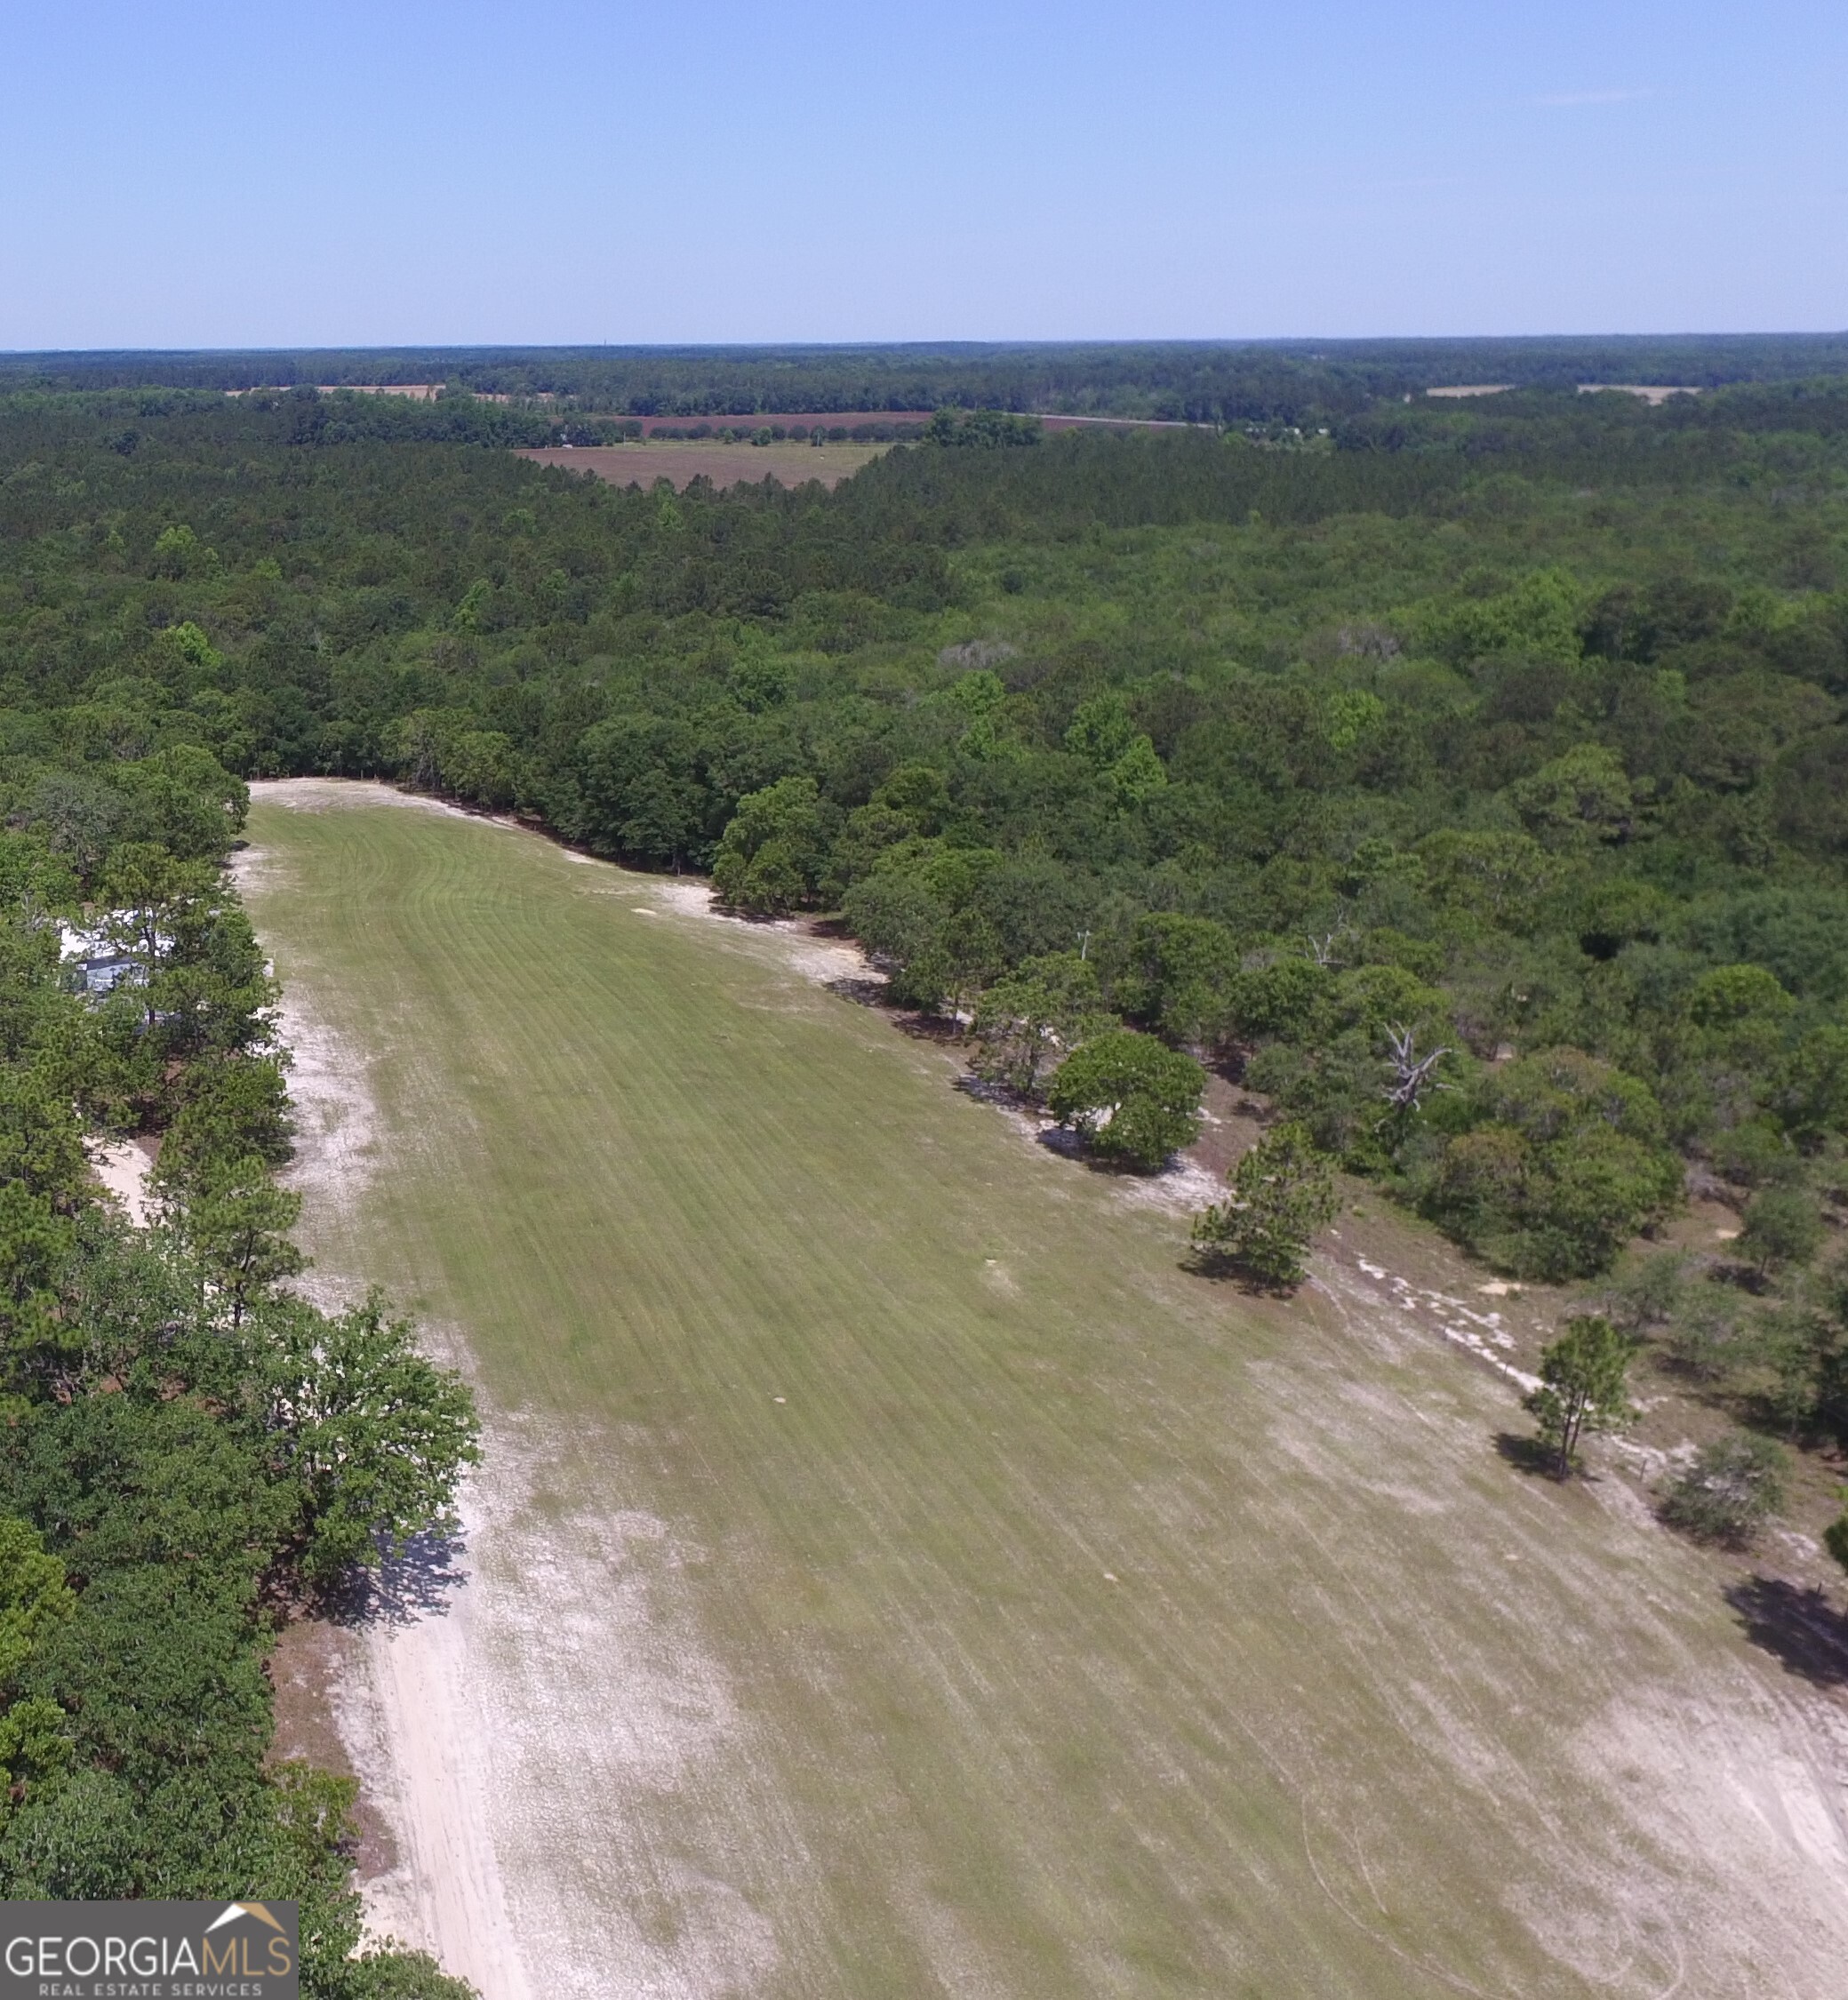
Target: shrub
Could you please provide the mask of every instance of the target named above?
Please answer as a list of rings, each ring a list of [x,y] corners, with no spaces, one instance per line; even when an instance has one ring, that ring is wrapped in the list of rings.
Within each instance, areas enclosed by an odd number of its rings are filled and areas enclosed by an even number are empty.
[[[1044,1068],[1060,1054],[1108,1025],[1109,1018],[1103,1011],[1094,968],[1076,953],[1062,953],[1028,960],[982,995],[976,1007],[972,1033],[976,1045],[970,1065],[976,1075],[1027,1096],[1036,1092]]]
[[[1641,1255],[1631,1261],[1604,1289],[1605,1315],[1626,1331],[1635,1334],[1674,1322],[1684,1305],[1690,1287],[1690,1259],[1686,1251],[1666,1249]]]
[[[1664,1143],[1660,1110],[1644,1084],[1576,1049],[1552,1049],[1484,1077],[1472,1107],[1476,1128],[1453,1139],[1416,1185],[1426,1212],[1464,1244],[1518,1276],[1558,1281],[1608,1269],[1630,1238],[1667,1213],[1678,1199],[1684,1177],[1680,1160]]]
[[[1801,1188],[1772,1187],[1759,1192],[1748,1206],[1737,1245],[1740,1254],[1764,1276],[1779,1269],[1809,1264],[1821,1244],[1824,1228],[1816,1199]]]
[[[1158,912],[1138,918],[1131,938],[1125,964],[1115,981],[1114,1000],[1122,1011],[1180,1042],[1215,1039],[1225,1023],[1229,995],[1238,973],[1237,941],[1224,926],[1208,918]]]
[[[1326,1031],[1332,975],[1308,959],[1284,959],[1240,974],[1231,984],[1228,1029],[1237,1038],[1250,1041],[1270,1036],[1298,1043],[1316,1041]]]
[[[1827,1548],[1844,1570],[1848,1570],[1848,1509],[1826,1529],[1824,1539]]]
[[[780,915],[813,898],[827,860],[834,818],[811,777],[789,777],[744,796],[724,833],[712,875],[719,900],[727,907],[759,915]]]
[[[1674,1364],[1696,1380],[1716,1383],[1727,1378],[1740,1357],[1740,1332],[1737,1308],[1725,1294],[1731,1288],[1706,1286],[1691,1289],[1683,1306],[1676,1311],[1664,1344]]]
[[[1742,1431],[1707,1444],[1676,1478],[1661,1501],[1662,1520],[1699,1540],[1742,1546],[1783,1503],[1788,1468],[1787,1453],[1772,1440]]]

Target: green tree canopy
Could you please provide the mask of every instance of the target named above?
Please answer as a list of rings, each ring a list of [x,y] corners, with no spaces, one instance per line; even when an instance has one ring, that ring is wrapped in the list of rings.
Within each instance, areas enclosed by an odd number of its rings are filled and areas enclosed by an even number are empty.
[[[729,907],[758,915],[781,915],[813,899],[828,864],[830,837],[836,817],[822,800],[813,778],[792,776],[740,799],[737,814],[727,826],[714,863],[713,881],[721,900]]]
[[[1138,918],[1132,932],[1124,963],[1114,981],[1113,998],[1124,1012],[1176,1041],[1191,1044],[1217,1039],[1228,1024],[1233,990],[1240,971],[1237,941],[1224,925],[1212,919],[1172,913],[1152,913]]]
[[[1148,1036],[1128,1029],[1112,1029],[1088,1040],[1064,1060],[1052,1079],[1046,1100],[1056,1120],[1082,1134],[1093,1152],[1145,1172],[1154,1171],[1196,1135],[1205,1075],[1196,1061]]]
[[[355,1566],[368,1567],[447,1517],[462,1469],[479,1460],[478,1427],[469,1393],[459,1376],[433,1364],[420,1352],[410,1324],[388,1316],[382,1298],[375,1292],[364,1304],[330,1319],[297,1301],[281,1300],[266,1309],[260,1369],[271,1460],[299,1497],[300,1565],[307,1577],[324,1585]]]
[[[1026,960],[1014,972],[987,989],[978,1001],[972,1029],[974,1050],[971,1066],[980,1076],[1025,1095],[1035,1094],[1046,1070],[1074,1046],[1109,1027],[1094,967],[1073,952]]]

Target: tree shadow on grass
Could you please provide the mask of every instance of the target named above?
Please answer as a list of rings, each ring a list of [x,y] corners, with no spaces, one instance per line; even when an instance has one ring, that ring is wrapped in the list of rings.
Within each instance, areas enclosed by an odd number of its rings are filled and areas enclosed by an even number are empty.
[[[1497,1433],[1494,1440],[1495,1449],[1505,1461],[1524,1474],[1548,1478],[1556,1484],[1564,1484],[1559,1470],[1556,1454],[1535,1436],[1504,1432]]]
[[[844,977],[822,982],[826,990],[861,1006],[876,1009],[890,1009],[893,1004],[889,999],[886,981],[881,979],[868,977]]]
[[[1820,1587],[1802,1587],[1779,1578],[1755,1575],[1727,1588],[1724,1597],[1738,1615],[1749,1642],[1777,1657],[1787,1671],[1824,1688],[1848,1687],[1848,1620],[1834,1609]]]
[[[1172,1154],[1158,1166],[1151,1168],[1132,1160],[1119,1158],[1096,1149],[1080,1132],[1053,1123],[1041,1128],[1036,1135],[1036,1143],[1060,1157],[1084,1166],[1088,1172],[1116,1180],[1153,1184],[1175,1169],[1176,1158]]]
[[[1210,1247],[1196,1244],[1190,1246],[1180,1260],[1181,1268],[1193,1276],[1231,1284],[1250,1297],[1286,1300],[1297,1294],[1308,1278],[1291,1284],[1266,1278],[1246,1268],[1237,1260]]]
[[[1099,1151],[1079,1132],[1052,1121],[1043,1099],[966,1070],[952,1078],[949,1087],[980,1103],[1019,1114],[1035,1124],[1034,1141],[1055,1156],[1111,1180],[1144,1183],[1154,1183],[1186,1164],[1180,1156],[1172,1154],[1154,1169]]]
[[[964,1071],[952,1079],[951,1088],[983,1104],[1031,1115],[1041,1109],[1036,1101],[1005,1084],[984,1078],[971,1071]]]
[[[924,1012],[908,1012],[893,1005],[891,1018],[897,1029],[912,1039],[946,1044],[962,1042],[967,1034],[966,1024],[943,1015]]]
[[[374,1626],[407,1627],[424,1616],[446,1614],[452,1593],[468,1581],[460,1560],[466,1555],[466,1541],[460,1533],[434,1530],[412,1538],[399,1554],[387,1556],[376,1570],[356,1572],[328,1595],[324,1608],[332,1623],[350,1628]]]

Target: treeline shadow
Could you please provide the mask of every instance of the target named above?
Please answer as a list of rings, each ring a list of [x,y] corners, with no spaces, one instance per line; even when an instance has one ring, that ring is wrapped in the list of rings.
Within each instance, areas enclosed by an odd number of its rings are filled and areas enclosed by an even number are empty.
[[[1848,1687],[1848,1619],[1834,1609],[1820,1587],[1802,1587],[1779,1578],[1755,1575],[1727,1588],[1724,1596],[1739,1617],[1746,1637],[1754,1644],[1775,1656],[1788,1671],[1821,1688]]]
[[[951,1087],[958,1092],[983,1104],[1002,1108],[1030,1113],[1039,1108],[1034,1100],[1006,1084],[981,1077],[972,1071],[964,1071],[951,1079]]]
[[[349,1628],[407,1626],[428,1615],[446,1615],[452,1593],[466,1585],[468,1577],[460,1562],[466,1552],[465,1538],[436,1530],[412,1538],[401,1552],[387,1556],[377,1569],[356,1572],[328,1596],[324,1607],[332,1623]]]
[[[900,1032],[913,1039],[945,1045],[961,1043],[966,1036],[966,1026],[952,1019],[930,1012],[906,1010],[887,1003],[891,1020]]]
[[[870,1008],[896,1011],[888,997],[886,981],[882,979],[868,977],[842,977],[823,981],[825,989],[856,1004]]]

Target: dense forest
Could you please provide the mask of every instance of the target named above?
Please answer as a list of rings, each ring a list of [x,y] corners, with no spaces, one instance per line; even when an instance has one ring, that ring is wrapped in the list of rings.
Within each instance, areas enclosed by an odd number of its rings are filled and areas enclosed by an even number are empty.
[[[195,871],[144,925],[150,977],[180,981],[183,1005],[140,988],[99,1009],[59,995],[45,913],[144,908],[161,868],[208,870],[233,835],[242,777],[300,772],[380,775],[538,821],[588,850],[650,868],[708,870],[735,908],[835,913],[892,972],[894,998],[966,1023],[979,1067],[1134,1164],[1154,1165],[1189,1128],[1201,1064],[1243,1079],[1315,1153],[1370,1177],[1499,1270],[1524,1278],[1596,1280],[1695,1188],[1738,1209],[1736,1258],[1620,1280],[1632,1324],[1659,1329],[1685,1372],[1782,1436],[1848,1442],[1848,1292],[1828,1253],[1848,1189],[1848,380],[1749,381],[1657,406],[1541,385],[1474,404],[1356,393],[1325,419],[1169,434],[1043,436],[1030,420],[953,411],[840,488],[614,489],[497,449],[556,419],[516,404],[196,389],[21,390],[0,399],[0,764],[18,1013],[7,1050],[5,1230],[20,1414],[0,1462],[33,1556],[84,1579],[75,1618],[99,1599],[88,1521],[52,1483],[68,1461],[120,1469],[80,1427],[196,1425],[195,1449],[254,1482],[220,1590],[228,1676],[253,1675],[253,1605],[318,1563],[266,1372],[301,1349],[302,1307],[212,1264],[213,1215],[285,1148],[260,975],[235,908]],[[157,1252],[132,1248],[84,1196],[75,1116],[99,1131],[163,1130],[175,1220]],[[154,1765],[84,1748],[86,1780],[167,1868]],[[54,1634],[17,1684],[87,1723]],[[0,1863],[28,1872],[44,1848],[7,1830]],[[389,1343],[377,1314],[350,1338]]]
[[[1673,384],[1704,389],[1749,381],[1796,381],[1848,372],[1848,336],[1841,335],[1712,336],[1232,342],[903,344],[874,348],[425,348],[193,354],[25,354],[0,356],[0,385],[14,389],[209,388],[444,383],[482,396],[559,399],[581,414],[694,417],[812,411],[931,411],[941,406],[1049,413],[1107,414],[1223,423],[1324,424],[1436,386],[1491,383],[1556,389],[1589,382]]]
[[[45,687],[19,696],[46,736],[10,741],[0,871],[0,1893],[12,1899],[267,1896],[300,1900],[304,1993],[343,1999],[465,1994],[421,1956],[362,1947],[359,1900],[350,1886],[352,1781],[268,1758],[273,1723],[264,1660],[279,1626],[304,1608],[338,1603],[403,1542],[446,1521],[459,1471],[476,1453],[471,1399],[376,1298],[327,1314],[287,1286],[303,1264],[289,1236],[300,1203],[273,1178],[292,1148],[285,1049],[278,1043],[274,987],[224,866],[243,827],[246,789],[201,740],[165,732],[93,756],[76,746],[82,691]],[[151,1227],[132,1228],[91,1171],[96,1143],[132,1134],[159,1140]]]

